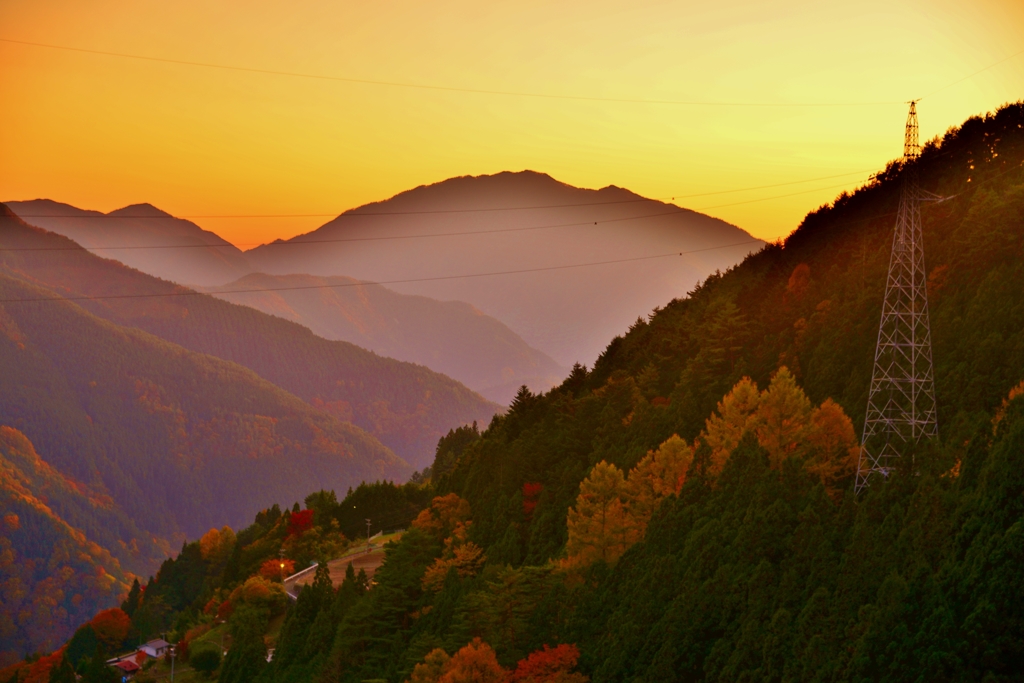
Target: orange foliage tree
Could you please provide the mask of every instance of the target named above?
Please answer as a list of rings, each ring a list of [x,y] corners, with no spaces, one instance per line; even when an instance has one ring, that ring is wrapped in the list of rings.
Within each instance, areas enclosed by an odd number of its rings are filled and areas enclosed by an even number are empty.
[[[494,651],[487,643],[478,638],[474,639],[450,657],[441,649],[436,649],[429,653],[423,662],[415,666],[408,683],[506,683],[509,672],[500,666]]]
[[[228,560],[233,550],[236,538],[234,533],[227,525],[220,530],[212,528],[201,537],[199,543],[202,558],[213,565],[221,565]]]
[[[285,578],[292,575],[294,571],[295,562],[290,559],[282,559],[275,558],[264,561],[259,570],[259,575],[267,580],[272,581],[281,582]]]
[[[573,644],[560,644],[553,648],[545,644],[541,650],[537,650],[518,662],[516,668],[509,678],[509,683],[587,683],[588,677],[580,673],[571,671],[575,668],[579,658],[579,649]]]
[[[613,563],[636,539],[636,533],[623,500],[625,493],[625,477],[620,469],[601,460],[581,483],[575,506],[569,509],[567,521],[568,533],[566,566],[571,567],[588,565],[598,561]]]
[[[443,496],[435,497],[430,506],[422,511],[413,522],[412,526],[433,535],[440,540],[450,535],[458,525],[467,523],[470,518],[470,507],[468,502],[454,493]]]
[[[475,576],[483,566],[486,559],[482,549],[476,544],[466,539],[468,522],[456,527],[451,536],[445,539],[445,549],[441,557],[436,559],[434,563],[427,569],[422,580],[422,584],[425,590],[439,591],[443,585],[446,576],[453,567],[461,578],[465,578]]]
[[[794,457],[803,461],[808,470],[818,476],[829,491],[833,492],[838,481],[853,472],[856,466],[858,447],[852,423],[839,405],[830,399],[815,408],[786,367],[781,367],[766,390],[759,393],[756,384],[745,377],[719,402],[717,412],[706,421],[706,428],[699,438],[712,449],[711,472],[718,473],[745,433],[753,432],[762,448],[766,449],[772,467],[778,469],[787,458]]]
[[[567,521],[568,530],[567,555],[562,567],[568,569],[587,566],[599,560],[612,564],[632,545],[642,538],[653,513],[665,497],[677,494],[681,490],[694,455],[693,447],[677,435],[673,435],[654,450],[648,452],[626,476],[615,466],[603,461],[595,466],[581,484],[575,506],[569,509]]]
[[[436,497],[429,508],[423,510],[413,523],[413,526],[444,540],[444,551],[426,571],[422,580],[422,584],[425,590],[439,591],[450,569],[455,568],[461,578],[475,576],[483,566],[485,558],[482,548],[467,539],[470,524],[470,508],[468,502],[455,494],[449,494],[442,497]]]
[[[127,637],[131,626],[130,618],[125,612],[118,608],[111,608],[97,613],[90,622],[97,637],[109,651],[119,647]]]
[[[443,649],[437,648],[427,654],[423,662],[415,665],[408,683],[436,683],[445,672],[445,668],[451,658]]]
[[[694,453],[693,447],[678,435],[673,435],[659,446],[657,450],[649,451],[628,474],[625,487],[626,502],[636,533],[642,536],[653,513],[662,500],[667,496],[678,494],[684,484],[687,472],[692,462]]]

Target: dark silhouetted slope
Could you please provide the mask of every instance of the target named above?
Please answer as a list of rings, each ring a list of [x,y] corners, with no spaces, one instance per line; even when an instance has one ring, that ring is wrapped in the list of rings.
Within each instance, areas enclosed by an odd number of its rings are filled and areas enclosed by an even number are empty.
[[[0,251],[0,268],[5,272],[57,291],[61,296],[110,297],[78,302],[96,315],[122,325],[137,327],[183,347],[246,366],[267,380],[340,419],[354,423],[375,436],[416,468],[428,465],[438,438],[452,428],[468,422],[489,420],[498,408],[452,379],[419,366],[382,357],[348,343],[322,339],[304,327],[258,311],[194,292],[91,254],[68,239],[27,225],[10,214],[0,217],[0,247],[24,249]],[[162,296],[179,292],[182,296]]]
[[[386,285],[398,291],[440,299],[466,301],[508,325],[528,343],[566,366],[576,361],[591,363],[611,337],[622,332],[637,318],[683,294],[716,270],[725,270],[761,245],[745,231],[712,217],[641,197],[617,186],[594,190],[576,188],[539,173],[528,171],[475,177],[460,177],[407,191],[387,200],[354,209],[310,233],[245,252],[255,269],[274,274],[308,273],[323,276],[342,275],[366,281],[389,281],[548,267],[707,249],[713,250],[673,257],[571,269],[489,277]],[[511,232],[402,239],[388,238],[502,229]],[[562,226],[532,230],[539,226]]]
[[[93,253],[122,262],[127,265],[160,278],[183,284],[201,286],[218,285],[238,278],[253,270],[240,250],[216,235],[187,220],[176,218],[148,204],[131,205],[105,214],[43,199],[28,201],[12,201],[6,205],[30,224],[70,238]],[[162,248],[169,246],[180,246],[186,248]]]
[[[381,286],[361,284],[352,278],[299,275],[279,276],[252,274],[222,287],[203,290],[226,300],[251,307],[304,325],[323,338],[347,341],[382,355],[423,365],[454,378],[489,399],[507,405],[523,384],[535,391],[545,391],[561,381],[567,371],[545,354],[532,348],[500,321],[463,302],[451,301],[442,302],[425,297],[399,294]],[[278,289],[273,291],[230,292],[261,289]]]

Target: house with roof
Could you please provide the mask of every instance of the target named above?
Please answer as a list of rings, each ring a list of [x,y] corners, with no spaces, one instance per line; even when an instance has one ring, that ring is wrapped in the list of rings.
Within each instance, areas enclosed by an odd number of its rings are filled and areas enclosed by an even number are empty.
[[[135,674],[142,669],[136,662],[131,659],[126,659],[113,663],[112,666],[119,674],[121,683],[125,683],[134,678]]]
[[[170,647],[170,643],[162,639],[156,639],[148,642],[139,647],[139,651],[144,652],[151,657],[161,657],[165,655]]]

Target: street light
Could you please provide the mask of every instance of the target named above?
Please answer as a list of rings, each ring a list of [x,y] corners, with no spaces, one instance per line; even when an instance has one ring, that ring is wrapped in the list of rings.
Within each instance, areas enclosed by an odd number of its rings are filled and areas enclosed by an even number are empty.
[[[171,670],[170,679],[171,683],[173,683],[174,677],[174,669],[176,653],[176,648],[172,645],[170,648],[171,666]]]

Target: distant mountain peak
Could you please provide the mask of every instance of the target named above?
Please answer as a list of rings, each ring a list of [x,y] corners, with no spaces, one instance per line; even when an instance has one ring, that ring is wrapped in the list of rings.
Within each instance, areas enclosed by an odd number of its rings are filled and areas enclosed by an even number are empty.
[[[48,216],[53,217],[76,217],[92,215],[103,215],[101,212],[81,209],[72,205],[44,198],[38,198],[33,200],[19,201],[8,200],[6,204],[14,204],[19,209],[24,209],[23,213],[30,213],[34,217]],[[8,205],[9,210],[17,212]]]
[[[115,216],[128,215],[132,217],[160,217],[175,218],[172,215],[148,203],[140,203],[126,206],[108,213],[107,216]]]

